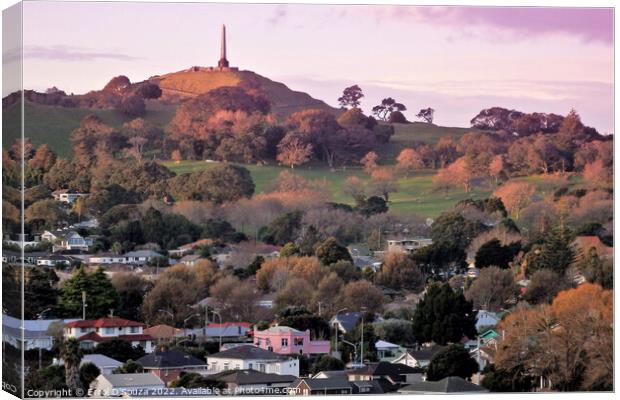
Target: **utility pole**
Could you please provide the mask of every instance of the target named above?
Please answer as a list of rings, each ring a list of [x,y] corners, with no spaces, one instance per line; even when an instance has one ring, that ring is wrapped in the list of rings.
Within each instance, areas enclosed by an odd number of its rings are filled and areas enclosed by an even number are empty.
[[[360,356],[360,364],[363,364],[364,358],[364,324],[365,314],[366,313],[362,312],[361,331],[361,337]],[[362,307],[361,309],[362,311],[366,311],[367,307]]]
[[[318,311],[318,315],[321,316],[321,303],[322,305],[321,301],[318,301],[318,305],[319,307]]]

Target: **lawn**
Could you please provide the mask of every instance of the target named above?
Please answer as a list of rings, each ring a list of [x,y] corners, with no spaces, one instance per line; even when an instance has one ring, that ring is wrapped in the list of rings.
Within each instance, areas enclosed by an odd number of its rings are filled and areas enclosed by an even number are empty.
[[[399,189],[397,193],[393,193],[390,198],[390,209],[397,213],[403,214],[408,213],[418,214],[427,217],[435,217],[461,200],[468,198],[480,198],[489,195],[488,191],[477,189],[467,194],[462,189],[453,190],[448,193],[433,191],[432,184],[433,171],[420,171],[407,178],[402,178],[398,180]],[[368,175],[358,168],[350,168],[343,170],[332,171],[324,167],[302,167],[294,170],[295,173],[300,175],[307,179],[320,180],[325,180],[332,197],[332,201],[344,203],[353,204],[353,200],[341,191],[347,177],[354,175],[366,182],[368,181]],[[268,189],[281,171],[291,169],[278,166],[266,166],[244,165],[250,172],[255,183],[257,193],[261,193]],[[186,161],[178,163],[170,162],[162,163],[177,173],[187,173],[207,169],[218,165],[218,163],[201,161]]]

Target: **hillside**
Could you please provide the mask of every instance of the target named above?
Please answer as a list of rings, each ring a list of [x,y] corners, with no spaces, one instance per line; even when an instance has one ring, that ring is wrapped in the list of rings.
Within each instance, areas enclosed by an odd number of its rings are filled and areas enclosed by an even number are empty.
[[[223,86],[240,86],[247,89],[255,90],[263,94],[272,104],[272,111],[280,117],[285,117],[297,111],[310,108],[318,108],[335,113],[339,113],[338,109],[331,107],[324,102],[313,98],[306,93],[292,90],[282,83],[273,81],[251,71],[220,71],[197,67],[185,70],[149,78],[150,82],[158,84],[162,90],[162,96],[161,101],[168,103],[177,103],[185,98],[192,97]]]

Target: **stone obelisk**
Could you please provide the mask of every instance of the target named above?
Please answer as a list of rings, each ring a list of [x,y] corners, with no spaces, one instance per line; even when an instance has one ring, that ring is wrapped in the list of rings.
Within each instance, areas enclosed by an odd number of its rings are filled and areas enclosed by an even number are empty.
[[[218,68],[221,69],[226,69],[229,67],[229,63],[226,57],[226,29],[225,25],[222,25],[221,38],[221,54],[220,59],[218,62]]]

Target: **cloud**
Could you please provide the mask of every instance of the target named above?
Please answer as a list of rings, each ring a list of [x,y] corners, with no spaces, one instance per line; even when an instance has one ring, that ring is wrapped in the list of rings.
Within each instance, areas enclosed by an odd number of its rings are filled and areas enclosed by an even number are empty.
[[[378,23],[391,21],[400,19],[405,21],[436,25],[443,25],[459,29],[462,33],[470,34],[478,28],[482,28],[483,32],[477,34],[489,35],[488,39],[493,39],[493,34],[503,34],[513,38],[527,38],[550,34],[562,34],[576,37],[586,42],[595,41],[613,45],[613,9],[609,8],[525,7],[416,7],[394,6],[378,10],[367,9],[377,13],[375,17]]]
[[[23,50],[23,55],[24,59],[35,59],[56,60],[74,62],[98,60],[104,59],[122,61],[131,61],[140,59],[126,54],[114,52],[96,51],[84,48],[61,45],[53,45],[51,46],[26,46]],[[3,52],[3,62],[7,63],[21,60],[22,54],[19,48],[15,48]]]

